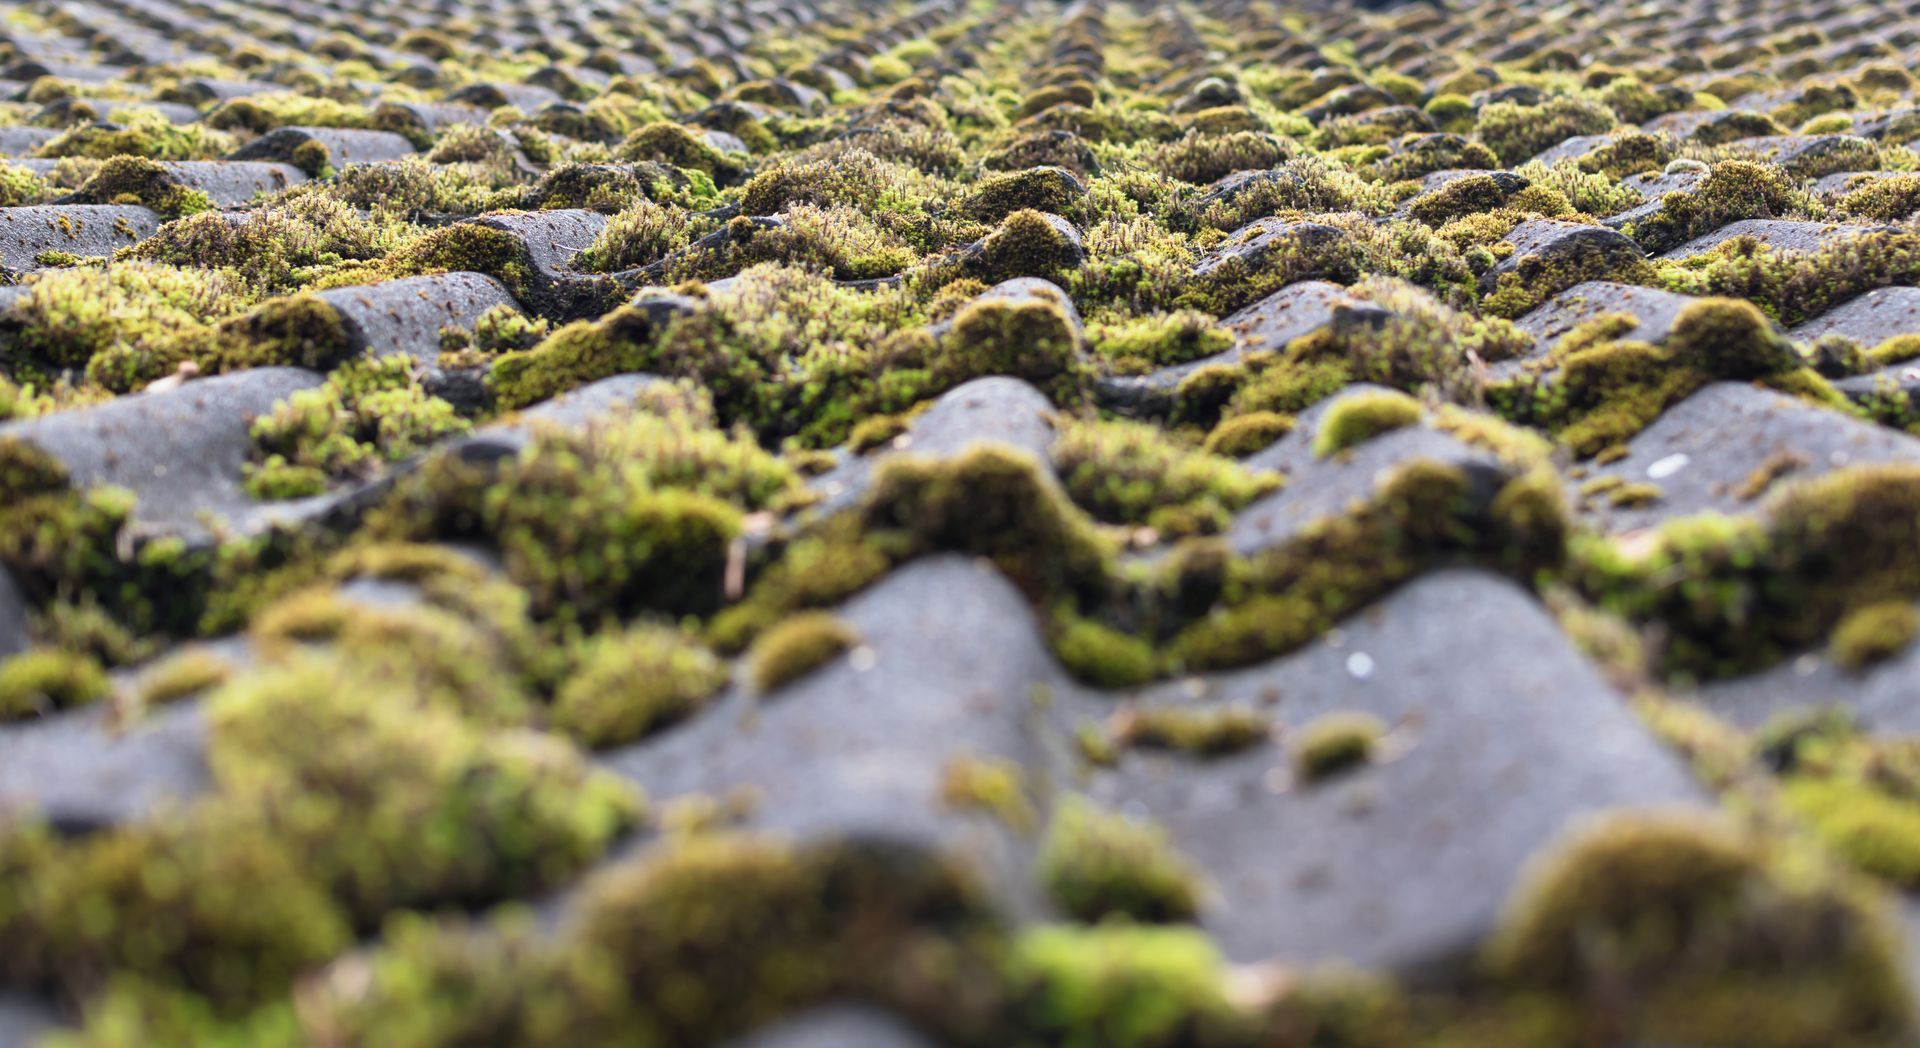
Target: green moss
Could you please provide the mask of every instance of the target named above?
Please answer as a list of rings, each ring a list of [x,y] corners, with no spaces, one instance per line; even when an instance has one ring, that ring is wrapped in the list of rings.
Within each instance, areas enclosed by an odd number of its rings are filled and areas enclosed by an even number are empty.
[[[1376,755],[1387,728],[1376,716],[1358,712],[1337,712],[1320,716],[1299,729],[1290,744],[1296,773],[1304,780],[1317,781],[1366,763]]]
[[[291,656],[277,666],[237,678],[209,700],[209,764],[221,790],[261,832],[276,836],[301,858],[305,870],[362,921],[396,907],[480,903],[546,888],[584,867],[641,817],[641,802],[629,784],[590,765],[572,748],[548,736],[484,727],[525,704],[476,635],[415,617],[388,618],[385,623],[351,621],[337,657]]]
[[[1713,1045],[1790,1045],[1810,1042],[1870,1044],[1907,1025],[1910,1007],[1901,967],[1902,948],[1878,905],[1849,884],[1804,862],[1795,863],[1711,814],[1687,809],[1611,813],[1580,826],[1533,862],[1513,895],[1488,948],[1492,970],[1519,986],[1557,991],[1582,1011],[1587,1021],[1641,1038]]]
[[[1320,636],[1341,617],[1429,565],[1465,557],[1494,568],[1526,575],[1562,561],[1568,528],[1564,507],[1550,471],[1528,471],[1508,481],[1485,504],[1470,496],[1465,475],[1455,468],[1418,459],[1382,476],[1370,500],[1351,506],[1345,514],[1322,518],[1297,531],[1288,542],[1259,554],[1233,573],[1231,587],[1214,590],[1216,606],[1201,605],[1201,617],[1178,625],[1166,651],[1170,662],[1191,671],[1244,666],[1290,651]]]
[[[250,431],[264,461],[247,472],[246,487],[257,498],[287,498],[315,494],[325,489],[326,478],[359,476],[369,473],[381,460],[395,461],[411,456],[442,438],[466,432],[470,425],[445,401],[424,393],[412,372],[411,361],[404,357],[358,360],[338,367],[323,386],[295,392],[254,421]]]
[[[106,159],[72,196],[72,202],[98,204],[136,204],[145,206],[170,218],[212,210],[214,205],[204,192],[180,185],[160,162],[141,157],[121,155]]]
[[[0,435],[0,502],[11,503],[34,496],[56,494],[67,490],[70,478],[63,462],[35,445],[12,435]]]
[[[127,392],[173,372],[181,362],[192,359],[212,334],[209,324],[227,315],[236,306],[229,283],[219,275],[193,272],[147,262],[119,262],[100,268],[60,270],[40,274],[30,285],[31,290],[13,309],[21,328],[13,343],[18,350],[58,366],[87,369],[91,377],[111,390]]]
[[[1160,1048],[1231,1041],[1245,1034],[1246,1021],[1224,995],[1224,961],[1211,941],[1195,928],[1144,927],[1114,922],[1091,927],[1043,926],[1023,932],[1014,942],[1004,972],[1011,1019],[1020,1045],[1058,1045],[1067,1048]]]
[[[1178,140],[1155,147],[1146,157],[1146,166],[1179,180],[1199,185],[1208,185],[1235,171],[1269,169],[1277,167],[1296,153],[1298,148],[1289,140],[1266,132],[1243,131],[1220,135],[1210,135],[1195,131],[1189,131]]]
[[[1613,129],[1617,122],[1613,113],[1601,103],[1571,96],[1556,96],[1535,107],[1511,102],[1493,102],[1481,108],[1474,125],[1474,134],[1507,165],[1518,165],[1548,148],[1574,136],[1602,134]]]
[[[1920,883],[1920,806],[1910,799],[1894,796],[1866,784],[1803,777],[1788,780],[1781,793],[1787,807],[1809,823],[1822,843],[1853,866],[1905,888]]]
[[[15,655],[0,663],[0,720],[18,719],[83,705],[105,698],[111,692],[111,685],[103,669],[93,657],[49,649],[41,649]]]
[[[1361,392],[1338,399],[1326,412],[1314,442],[1314,454],[1324,457],[1352,447],[1392,430],[1419,424],[1425,413],[1417,400],[1397,391],[1380,390]]]
[[[343,1044],[365,1044],[387,1039],[412,1045],[588,1043],[637,1048],[657,1043],[651,1019],[624,999],[626,990],[610,956],[548,935],[525,910],[509,906],[481,920],[435,920],[421,915],[399,914],[387,923],[376,947],[368,952],[365,967],[338,965],[304,987],[301,1002],[307,1029],[321,1031]]]
[[[1292,416],[1270,411],[1259,410],[1223,420],[1210,431],[1203,446],[1210,453],[1236,458],[1244,458],[1263,450],[1294,430],[1296,422]]]
[[[870,538],[907,555],[945,550],[988,557],[1032,598],[1087,598],[1106,593],[1111,582],[1112,543],[1090,526],[1028,455],[988,444],[938,462],[907,455],[895,456],[882,463],[860,511]]]
[[[94,123],[74,127],[41,147],[38,156],[54,158],[78,157],[106,160],[121,156],[159,160],[199,160],[216,159],[232,152],[236,144],[231,135],[200,123],[174,124],[155,110],[141,110],[121,115],[119,123]]]
[[[272,300],[255,310],[221,324],[215,368],[225,371],[260,366],[299,366],[323,371],[345,362],[354,352],[339,312],[318,296],[304,293]]]
[[[1068,614],[1060,616],[1052,641],[1055,653],[1063,665],[1078,678],[1101,688],[1121,688],[1143,683],[1156,675],[1158,664],[1152,645],[1145,640],[1092,620]]]
[[[1037,210],[1025,209],[1009,214],[965,259],[966,274],[991,284],[1018,277],[1038,277],[1058,282],[1081,264],[1085,256],[1083,245]]]
[[[1119,374],[1142,374],[1159,367],[1186,363],[1220,353],[1232,348],[1235,336],[1206,315],[1190,309],[1131,319],[1120,323],[1089,326],[1087,336],[1091,349]]]
[[[792,204],[779,223],[758,222],[748,217],[737,217],[724,228],[725,236],[718,245],[677,255],[666,269],[670,279],[718,280],[759,263],[774,263],[814,270],[842,280],[865,280],[897,275],[917,259],[910,247],[855,208],[844,206],[820,208],[805,204]]]
[[[612,217],[594,242],[575,258],[575,267],[583,271],[609,273],[644,265],[658,260],[690,243],[697,229],[685,211],[675,207],[663,206],[642,198]]]
[[[916,992],[942,993],[954,975],[911,963],[917,949],[940,931],[959,932],[979,922],[978,890],[964,871],[909,851],[880,845],[828,842],[804,850],[754,836],[690,834],[637,861],[606,872],[586,886],[569,933],[577,942],[608,957],[629,998],[641,1004],[660,1032],[661,1044],[709,1043],[773,1020],[835,993],[883,996],[904,976],[917,980]]]
[[[1771,165],[1741,160],[1729,160],[1713,165],[1706,177],[1691,190],[1670,192],[1663,197],[1659,211],[1621,229],[1651,253],[1667,252],[1696,237],[1739,219],[1786,217],[1802,200],[1792,179]]]
[[[93,835],[46,854],[17,887],[25,909],[8,938],[15,961],[25,961],[30,977],[55,981],[69,994],[83,998],[116,973],[196,992],[228,1012],[285,991],[295,975],[342,950],[350,942],[347,921],[290,853],[219,811],[205,810]]]
[[[1920,174],[1903,173],[1881,178],[1866,178],[1856,188],[1852,188],[1835,203],[1840,211],[1850,217],[1867,221],[1894,222],[1901,220],[1920,210]]]
[[[1167,841],[1164,831],[1103,810],[1082,799],[1070,797],[1056,805],[1038,861],[1041,880],[1056,905],[1076,919],[1090,922],[1117,915],[1154,923],[1191,919],[1197,908],[1196,874]]]
[[[258,209],[237,222],[224,213],[206,212],[164,224],[154,235],[127,250],[128,256],[177,266],[217,269],[231,285],[259,298],[294,291],[318,270],[347,261],[373,258],[386,248],[387,231],[335,198],[316,192],[285,197],[278,204]]]
[[[206,649],[191,648],[166,657],[141,671],[134,684],[134,700],[136,708],[159,706],[211,690],[226,682],[234,673],[234,666],[230,661]]]
[[[1017,297],[980,298],[960,309],[929,362],[933,378],[942,386],[955,386],[971,378],[1006,374],[1027,381],[1047,392],[1057,402],[1078,400],[1087,377],[1080,355],[1080,333],[1067,312],[1067,302],[1041,294]]]
[[[1053,214],[1065,214],[1084,196],[1085,190],[1071,173],[1056,167],[1036,167],[1023,170],[985,175],[959,205],[970,218],[980,222],[997,223],[1016,211],[1030,209]]]
[[[1663,267],[1661,276],[1669,289],[1692,295],[1715,295],[1747,299],[1784,324],[1796,324],[1870,290],[1906,283],[1920,255],[1920,234],[1900,229],[1871,231],[1835,240],[1806,252],[1774,252],[1750,238],[1734,238],[1699,256]]]
[[[556,727],[586,746],[601,747],[633,741],[695,712],[727,680],[727,668],[709,651],[677,630],[659,625],[644,625],[589,640],[577,661],[578,667],[562,684],[555,697],[552,719]]]
[[[826,613],[808,613],[791,617],[771,629],[756,642],[749,656],[748,677],[756,693],[768,694],[810,673],[853,648],[860,641],[857,632],[841,619]]]
[[[329,486],[328,473],[318,466],[290,462],[281,454],[269,454],[261,464],[248,463],[244,468],[243,486],[248,495],[257,500],[275,501],[305,498],[325,493]]]
[[[1920,613],[1908,601],[1889,601],[1864,606],[1850,612],[1837,623],[1829,643],[1829,656],[1836,665],[1848,670],[1860,670],[1898,654],[1920,630]]]
[[[679,168],[703,172],[721,185],[731,184],[742,177],[744,156],[730,156],[711,146],[696,132],[682,125],[666,122],[656,122],[634,131],[616,149],[616,155],[622,160],[662,162]]]
[[[1076,422],[1064,428],[1050,452],[1056,469],[1071,498],[1096,518],[1109,523],[1142,524],[1173,535],[1222,531],[1238,508],[1279,487],[1278,477],[1249,473],[1230,460],[1178,446],[1154,426],[1130,421],[1090,422]]]
[[[950,808],[977,810],[991,815],[1009,828],[1022,833],[1029,832],[1037,826],[1039,817],[1028,797],[1021,768],[1017,763],[1002,759],[963,757],[949,761],[943,769],[940,795],[942,803]]]
[[[1274,728],[1268,716],[1250,708],[1234,705],[1162,705],[1130,706],[1115,714],[1109,721],[1109,735],[1112,745],[1169,749],[1192,755],[1215,756],[1240,752],[1268,741]]]
[[[375,125],[365,107],[328,98],[287,91],[255,94],[222,102],[204,115],[200,122],[222,131],[244,131],[259,135],[284,126],[348,128],[363,128]],[[381,126],[382,130],[400,130],[394,127]]]

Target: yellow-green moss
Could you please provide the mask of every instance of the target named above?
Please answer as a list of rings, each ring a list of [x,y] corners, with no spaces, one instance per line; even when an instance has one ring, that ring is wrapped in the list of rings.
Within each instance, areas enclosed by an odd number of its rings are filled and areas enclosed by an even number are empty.
[[[1375,715],[1357,712],[1338,712],[1322,715],[1300,728],[1290,742],[1295,770],[1302,778],[1309,781],[1322,779],[1365,763],[1374,756],[1388,729]]]
[[[1910,602],[1897,600],[1871,604],[1850,612],[1837,623],[1829,642],[1829,656],[1837,666],[1850,670],[1859,670],[1897,654],[1908,645],[1920,630],[1920,615]]]
[[[1314,454],[1324,457],[1352,447],[1392,430],[1419,424],[1425,413],[1417,400],[1397,391],[1381,390],[1361,392],[1341,398],[1328,409],[1315,438]]]
[[[1193,917],[1198,905],[1197,875],[1167,840],[1163,830],[1104,810],[1081,798],[1068,797],[1056,805],[1038,861],[1040,877],[1054,903],[1074,918],[1090,922],[1117,915],[1153,922],[1179,921]]]
[[[748,677],[755,691],[767,695],[795,681],[849,650],[860,641],[857,632],[841,619],[827,613],[806,613],[792,616],[771,629],[757,641],[749,655]]]
[[[105,698],[112,689],[105,672],[93,657],[49,649],[24,652],[0,662],[0,720],[15,719],[83,705]]]
[[[670,626],[644,625],[594,638],[579,657],[577,667],[560,686],[553,703],[552,720],[556,728],[588,746],[601,747],[633,741],[694,712],[727,680],[727,667],[703,647]]]

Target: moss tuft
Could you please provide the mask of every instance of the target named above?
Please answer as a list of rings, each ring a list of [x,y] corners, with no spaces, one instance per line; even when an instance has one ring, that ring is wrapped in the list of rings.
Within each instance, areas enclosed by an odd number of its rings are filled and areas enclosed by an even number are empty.
[[[727,680],[727,667],[702,646],[674,628],[656,625],[644,625],[589,640],[577,661],[577,668],[562,684],[555,697],[552,716],[554,726],[587,746],[602,747],[634,741],[696,711]]]
[[[1296,772],[1305,780],[1318,781],[1367,762],[1374,756],[1387,729],[1377,717],[1360,712],[1340,712],[1322,715],[1298,730],[1291,744]]]
[[[1111,921],[1094,927],[1044,926],[1024,931],[1013,944],[1004,975],[1013,1023],[1033,1044],[1104,1045],[1113,1048],[1176,1048],[1183,1045],[1230,1043],[1248,1035],[1247,1022],[1224,995],[1225,963],[1213,943],[1199,930],[1180,927],[1146,927]]]
[[[1895,600],[1866,605],[1849,613],[1837,623],[1829,643],[1829,654],[1834,663],[1844,669],[1857,671],[1896,655],[1907,646],[1920,631],[1920,615],[1910,602]]]
[[[755,691],[761,694],[769,694],[795,681],[849,650],[859,643],[859,637],[852,627],[837,617],[824,613],[808,613],[790,617],[770,630],[756,642],[749,656],[749,679]]]
[[[44,648],[15,655],[0,663],[0,721],[39,715],[92,703],[108,696],[111,686],[104,670],[93,657]]]
[[[1315,438],[1314,454],[1325,457],[1347,449],[1390,431],[1420,424],[1425,412],[1417,400],[1397,391],[1382,390],[1362,392],[1342,397],[1328,409]]]

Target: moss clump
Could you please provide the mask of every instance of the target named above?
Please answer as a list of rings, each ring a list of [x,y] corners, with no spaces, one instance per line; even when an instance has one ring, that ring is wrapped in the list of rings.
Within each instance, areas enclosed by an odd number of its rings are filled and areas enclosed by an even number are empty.
[[[233,370],[261,366],[295,366],[324,371],[347,361],[355,352],[339,312],[317,295],[302,293],[270,301],[254,311],[233,318],[219,326],[220,341],[213,364],[217,370]]]
[[[634,131],[616,148],[615,153],[621,160],[662,162],[678,168],[702,172],[721,185],[729,185],[739,180],[744,173],[744,156],[729,155],[715,148],[693,130],[685,126],[667,122],[656,122]]]
[[[164,165],[156,161],[135,156],[115,156],[105,161],[71,197],[71,202],[97,204],[134,204],[146,206],[170,218],[212,210],[213,204],[205,193],[179,184]]]
[[[1876,179],[1863,179],[1857,188],[1851,188],[1835,204],[1841,212],[1855,219],[1883,222],[1897,222],[1920,210],[1920,174],[1902,173]]]
[[[943,932],[957,934],[981,923],[977,889],[962,871],[914,852],[877,843],[831,842],[803,850],[765,839],[727,834],[697,834],[671,842],[648,857],[598,876],[585,888],[570,934],[577,943],[606,957],[631,1001],[644,1002],[644,1013],[660,1032],[659,1043],[713,1043],[834,994],[862,994],[883,999],[897,983],[899,968]],[[912,966],[924,978],[915,990],[939,993],[946,978]]]
[[[1693,518],[1668,523],[1643,555],[1629,559],[1603,546],[1585,550],[1577,571],[1581,586],[1611,609],[1643,622],[1658,617],[1667,628],[1663,660],[1668,673],[1721,675],[1761,666],[1819,642],[1849,611],[1887,600],[1911,601],[1920,595],[1920,566],[1910,554],[1920,498],[1920,474],[1901,464],[1850,468],[1788,486],[1770,499],[1762,523]],[[1683,594],[1656,580],[1677,572],[1694,581]],[[1725,633],[1738,622],[1739,640]]]
[[[235,309],[234,290],[221,275],[188,271],[148,262],[117,262],[104,267],[51,271],[33,278],[29,293],[14,306],[12,313],[21,327],[14,339],[15,350],[59,367],[84,368],[96,382],[114,391],[127,392],[175,371],[179,364],[198,355],[212,334],[211,325]]]
[[[110,693],[111,685],[102,667],[93,657],[49,649],[24,652],[0,662],[0,721],[27,717],[83,705],[103,699]]]
[[[1163,830],[1124,818],[1078,798],[1068,798],[1056,806],[1038,861],[1041,879],[1053,901],[1070,916],[1090,923],[1116,914],[1144,921],[1163,922],[1191,919],[1197,908],[1196,874],[1168,842]]]
[[[696,248],[673,258],[666,274],[675,279],[718,280],[735,274],[758,263],[776,263],[825,273],[839,280],[869,280],[898,274],[916,260],[911,248],[857,209],[845,206],[823,208],[795,203],[779,221],[737,217],[719,231],[717,244],[702,240]]]
[[[1252,474],[1228,459],[1178,446],[1156,426],[1130,421],[1086,421],[1066,426],[1050,451],[1057,472],[1073,500],[1100,521],[1112,523],[1146,525],[1164,533],[1179,535],[1220,531],[1229,523],[1235,510],[1279,487],[1279,479],[1270,474]]]
[[[749,656],[749,679],[755,691],[761,694],[769,694],[817,669],[827,662],[852,649],[859,641],[859,634],[843,620],[827,613],[809,613],[794,616],[774,627],[757,641]]]
[[[1745,219],[1784,217],[1805,201],[1791,178],[1775,166],[1743,160],[1729,160],[1713,165],[1706,177],[1690,190],[1673,191],[1662,197],[1661,208],[1653,214],[1621,228],[1651,254],[1672,250],[1689,240],[1734,221]]]
[[[1392,430],[1418,425],[1424,416],[1424,411],[1417,400],[1397,391],[1380,390],[1362,392],[1340,398],[1328,410],[1315,437],[1314,453],[1323,457],[1345,450]]]
[[[1015,941],[1003,972],[1012,1023],[1024,1036],[1015,1043],[1132,1048],[1175,1048],[1182,1045],[1230,1043],[1246,1035],[1248,1022],[1225,997],[1225,963],[1210,939],[1192,928],[1139,926],[1112,921],[1093,927],[1047,926],[1024,931]]]
[[[193,991],[228,1013],[286,990],[294,976],[344,949],[351,940],[346,919],[290,853],[219,811],[207,809],[55,845],[20,876],[6,878],[21,908],[9,935],[10,957],[27,978],[51,981],[78,999],[102,988],[109,976],[136,977],[158,985]]]
[[[246,464],[242,487],[251,498],[264,501],[280,501],[310,497],[325,493],[329,486],[328,472],[317,466],[289,462],[282,454],[270,454],[260,463]]]
[[[367,475],[381,460],[394,461],[411,456],[439,439],[468,431],[470,424],[458,416],[450,403],[424,393],[411,371],[411,362],[402,356],[381,360],[367,359],[342,366],[319,388],[297,391],[252,424],[252,436],[265,461],[248,475],[248,490],[257,497],[287,497],[316,493],[314,481],[332,477]]]
[[[206,212],[164,224],[153,236],[128,249],[127,256],[178,266],[218,270],[233,286],[259,298],[295,291],[317,272],[342,262],[374,258],[387,248],[388,231],[335,198],[315,192],[286,197],[274,205],[258,208],[237,222],[226,213]]]
[[[1078,678],[1099,687],[1118,688],[1144,683],[1158,673],[1158,658],[1149,642],[1096,621],[1066,614],[1059,617],[1052,640],[1056,657]]]
[[[593,439],[547,433],[522,454],[491,469],[476,469],[451,456],[430,464],[398,487],[373,526],[375,533],[387,538],[484,538],[498,546],[507,576],[526,590],[535,616],[582,623],[598,621],[608,612],[628,614],[647,609],[680,614],[713,610],[721,600],[729,547],[740,528],[741,510],[717,497],[652,479],[652,470],[697,461],[675,457],[673,445],[653,446],[668,457],[628,464],[600,453]]]
[[[1197,600],[1180,599],[1187,610],[1165,627],[1173,633],[1165,652],[1169,664],[1189,671],[1243,666],[1291,651],[1321,635],[1341,617],[1430,565],[1463,558],[1525,576],[1563,561],[1568,530],[1564,501],[1550,471],[1531,469],[1500,484],[1497,491],[1471,491],[1467,475],[1458,468],[1418,459],[1382,476],[1370,500],[1350,506],[1345,514],[1322,518],[1296,532],[1290,540],[1235,565],[1215,564],[1205,570],[1206,585],[1180,577],[1188,569],[1176,560],[1160,584],[1172,595],[1197,590]]]
[[[68,489],[69,475],[64,463],[35,445],[12,435],[0,435],[0,503],[12,504],[36,496],[58,494]]]
[[[1846,614],[1835,627],[1829,643],[1829,655],[1835,664],[1846,670],[1859,670],[1892,657],[1906,647],[1920,630],[1920,613],[1907,601],[1886,601],[1865,606]]]
[[[982,178],[960,205],[968,216],[979,222],[997,223],[1017,210],[1030,209],[1053,214],[1065,214],[1085,195],[1085,189],[1074,175],[1062,168],[1042,166],[1019,171],[990,174]]]
[[[666,626],[643,625],[590,640],[577,660],[577,668],[562,684],[555,697],[552,719],[556,727],[586,746],[601,747],[633,741],[696,711],[727,680],[727,668],[711,652],[679,631]]]
[[[1710,813],[1655,809],[1594,818],[1533,862],[1510,900],[1488,950],[1493,971],[1523,988],[1561,993],[1591,1025],[1638,1039],[1717,1045],[1788,1045],[1810,1043],[1873,1043],[1907,1027],[1910,1007],[1899,960],[1903,952],[1879,908],[1833,875],[1790,863]]]
[[[1613,129],[1618,122],[1611,110],[1601,103],[1571,96],[1556,96],[1535,107],[1511,102],[1493,102],[1481,108],[1474,126],[1475,136],[1492,150],[1505,165],[1518,165],[1550,147],[1574,136],[1603,134]]]
[[[234,665],[226,659],[203,648],[192,648],[169,656],[142,671],[135,682],[133,695],[136,708],[159,706],[211,690],[226,682],[234,673]]]
[[[118,115],[118,123],[94,123],[74,127],[39,148],[38,156],[52,158],[84,158],[106,160],[122,156],[164,161],[217,159],[232,152],[237,145],[231,135],[200,123],[174,124],[156,110],[129,110]]]
[[[1203,446],[1210,453],[1236,458],[1244,458],[1263,450],[1294,430],[1296,423],[1292,416],[1270,411],[1251,411],[1245,414],[1221,421],[1209,433]]]
[[[1599,315],[1563,337],[1548,358],[1555,370],[1544,371],[1496,394],[1510,417],[1543,425],[1581,456],[1588,456],[1626,440],[1652,422],[1666,408],[1716,378],[1770,381],[1836,406],[1840,398],[1805,366],[1804,358],[1761,311],[1745,301],[1709,297],[1687,305],[1676,318],[1662,345],[1613,340],[1634,323],[1624,314]]]
[[[1173,178],[1197,185],[1208,185],[1236,171],[1273,169],[1291,158],[1299,148],[1289,140],[1266,132],[1243,131],[1211,136],[1193,129],[1177,140],[1155,147],[1148,155],[1146,168],[1160,171]]]
[[[928,365],[932,379],[942,387],[950,387],[976,377],[1002,374],[1020,378],[1039,387],[1057,402],[1077,402],[1088,374],[1081,358],[1081,334],[1067,311],[1068,303],[1054,291],[1018,296],[986,296],[967,304],[954,316],[951,326],[937,344]]]
[[[1294,765],[1298,776],[1309,781],[1316,781],[1365,763],[1374,756],[1386,732],[1386,726],[1375,716],[1357,712],[1341,712],[1322,715],[1300,729],[1292,743]]]
[[[1108,735],[1112,745],[1169,749],[1193,755],[1212,756],[1236,753],[1263,743],[1271,737],[1273,726],[1269,716],[1249,708],[1235,705],[1150,705],[1128,707],[1113,715],[1108,722]]]
[[[1114,324],[1090,325],[1087,335],[1092,350],[1118,374],[1142,374],[1156,368],[1186,363],[1225,352],[1235,344],[1233,334],[1215,323],[1209,315],[1190,310],[1152,315]]]
[[[594,242],[573,259],[575,267],[585,272],[611,273],[652,263],[691,243],[697,227],[686,212],[676,207],[664,206],[642,199],[635,202],[612,217]]]
[[[306,871],[363,922],[392,908],[483,903],[549,887],[592,861],[641,816],[641,801],[625,781],[595,769],[565,743],[532,733],[490,727],[526,709],[526,701],[484,637],[435,617],[402,614],[349,625],[333,657],[291,656],[274,667],[233,680],[209,700],[209,763],[217,782],[252,827],[228,832],[270,835],[299,856]]]
[[[962,256],[961,264],[966,274],[989,284],[1020,277],[1035,277],[1059,281],[1085,261],[1086,251],[1066,220],[1029,209],[1012,212],[988,235]]]
[[[1714,295],[1747,299],[1786,325],[1796,324],[1870,290],[1905,283],[1920,257],[1920,234],[1903,228],[1868,232],[1833,240],[1810,251],[1772,251],[1751,237],[1735,237],[1698,256],[1662,267],[1661,276],[1668,289],[1691,295]]]
[[[1020,765],[1009,760],[963,757],[949,761],[943,770],[941,789],[941,802],[950,808],[979,810],[993,816],[1009,828],[1023,833],[1032,831],[1037,825],[1039,817],[1027,795]]]
[[[1796,776],[1785,784],[1781,795],[1788,808],[1807,822],[1824,845],[1856,868],[1905,888],[1920,885],[1920,805],[1910,798],[1895,796],[1866,783]]]

